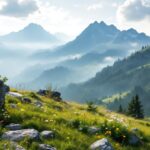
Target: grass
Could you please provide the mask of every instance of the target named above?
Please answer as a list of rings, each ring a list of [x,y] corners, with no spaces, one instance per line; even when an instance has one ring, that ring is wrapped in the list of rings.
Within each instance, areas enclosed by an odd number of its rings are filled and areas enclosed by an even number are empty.
[[[7,96],[6,99],[7,119],[8,123],[18,123],[22,124],[23,128],[32,128],[36,129],[40,132],[44,130],[52,130],[55,134],[55,138],[51,140],[46,140],[42,139],[39,141],[32,141],[29,139],[25,139],[19,143],[21,145],[28,150],[36,150],[39,143],[49,144],[55,147],[59,150],[88,150],[90,145],[97,140],[105,137],[109,139],[115,149],[120,150],[150,150],[150,124],[149,119],[143,120],[137,120],[126,116],[111,112],[107,110],[103,107],[97,107],[96,111],[92,112],[93,111],[88,111],[88,105],[82,105],[72,102],[57,102],[51,99],[37,95],[37,94],[25,91],[20,91],[25,97],[29,97],[33,102],[30,104],[24,104],[18,99]],[[136,147],[130,146],[127,144],[123,145],[125,141],[119,141],[117,136],[123,136],[123,135],[127,137],[131,129],[135,127],[139,129],[142,134],[139,135],[143,138],[144,144],[140,146]],[[93,135],[88,135],[87,128],[91,126],[104,127],[101,132]],[[0,140],[0,149],[4,149],[4,146],[9,150],[11,146],[11,142],[7,141]],[[38,100],[42,102],[43,106],[40,108],[34,105],[34,101]],[[5,131],[6,131],[5,127],[0,127],[0,135]],[[16,104],[16,108],[11,108],[11,104]],[[80,128],[84,129],[81,131],[78,129]],[[118,128],[116,132],[115,133],[115,129]],[[110,122],[111,119],[114,122]],[[110,132],[107,131],[111,131],[111,135]]]

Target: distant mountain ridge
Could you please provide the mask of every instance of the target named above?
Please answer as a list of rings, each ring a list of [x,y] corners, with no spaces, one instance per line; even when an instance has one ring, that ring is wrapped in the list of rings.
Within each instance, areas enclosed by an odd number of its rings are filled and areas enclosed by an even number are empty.
[[[91,52],[98,52],[100,53],[112,48],[118,50],[118,49],[127,50],[135,49],[140,47],[143,45],[148,45],[150,42],[150,37],[143,33],[138,33],[136,30],[132,29],[120,31],[118,28],[113,25],[108,25],[104,22],[103,21],[99,23],[97,21],[93,23],[92,23],[79,35],[72,41],[53,50],[54,51],[46,50],[44,51],[46,52],[37,53],[31,58],[40,59],[54,57],[59,57],[68,55],[83,54]]]
[[[113,66],[111,66],[104,68],[101,72],[97,73],[95,77],[86,82],[79,84],[72,84],[66,88],[63,89],[62,92],[65,98],[70,99],[74,98],[78,100],[78,101],[82,101],[100,99],[106,96],[111,95],[118,93],[127,91],[132,89],[137,86],[140,86],[144,88],[148,88],[150,87],[150,83],[148,82],[150,79],[150,47],[147,47],[147,48],[137,52],[133,54],[129,57],[119,61],[115,62]]]
[[[30,42],[28,43],[35,42],[58,42],[58,39],[53,35],[49,33],[41,26],[37,24],[32,23],[30,24],[23,29],[17,32],[13,32],[7,35],[1,36],[0,39],[1,42]]]

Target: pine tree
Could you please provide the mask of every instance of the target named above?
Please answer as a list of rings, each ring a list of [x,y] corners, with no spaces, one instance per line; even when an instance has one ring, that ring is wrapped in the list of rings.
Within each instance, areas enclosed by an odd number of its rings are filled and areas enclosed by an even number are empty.
[[[118,111],[118,113],[123,113],[123,110],[122,105],[120,105]]]
[[[140,119],[144,118],[144,112],[142,107],[143,107],[139,99],[139,97],[137,94],[135,97],[134,96],[128,106],[128,115],[129,115],[135,118],[140,118],[138,119],[142,118]]]

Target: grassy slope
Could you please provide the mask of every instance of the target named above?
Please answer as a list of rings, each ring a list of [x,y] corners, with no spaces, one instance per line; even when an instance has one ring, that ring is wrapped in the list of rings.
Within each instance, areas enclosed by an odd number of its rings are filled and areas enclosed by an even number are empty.
[[[105,134],[90,135],[82,132],[75,128],[73,128],[69,125],[71,121],[80,120],[84,124],[91,126],[97,126],[97,127],[107,119],[111,119],[113,115],[118,118],[123,119],[123,122],[127,125],[129,130],[132,128],[139,128],[144,134],[144,138],[145,136],[147,141],[143,145],[139,147],[123,146],[118,143],[111,138],[107,137],[110,141],[116,150],[150,150],[150,125],[149,121],[136,120],[122,115],[116,114],[112,112],[107,111],[105,108],[99,107],[97,113],[87,112],[87,105],[81,105],[74,103],[56,102],[48,98],[44,97],[39,97],[40,101],[44,104],[42,108],[38,108],[32,104],[23,104],[17,99],[7,96],[6,106],[9,116],[9,123],[18,123],[22,124],[24,128],[34,128],[39,131],[48,130],[52,130],[56,133],[56,137],[51,140],[44,140],[36,142],[32,142],[27,139],[18,144],[22,145],[29,150],[33,150],[37,149],[38,143],[44,143],[52,145],[59,150],[88,150],[90,145],[97,140],[107,136],[103,135]],[[9,141],[4,141],[0,140],[0,150],[3,149],[3,144],[9,145]],[[31,97],[31,93],[22,91],[21,93],[25,96]],[[9,103],[16,103],[17,109],[11,108]],[[1,134],[7,129],[1,128],[0,130]],[[32,98],[34,103],[35,98]]]

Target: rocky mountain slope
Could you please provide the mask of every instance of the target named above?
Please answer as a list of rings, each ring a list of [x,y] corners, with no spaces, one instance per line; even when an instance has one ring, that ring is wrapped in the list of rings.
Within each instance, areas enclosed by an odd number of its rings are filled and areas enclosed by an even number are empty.
[[[0,149],[4,149],[27,150],[48,150],[46,149],[55,150],[85,150],[89,149],[93,150],[100,149],[104,150],[104,147],[106,147],[110,150],[130,150],[146,150],[150,149],[149,142],[150,144],[149,120],[138,120],[114,113],[109,111],[102,107],[98,107],[93,109],[87,105],[81,105],[76,103],[63,101],[57,101],[48,97],[48,95],[42,96],[38,94],[32,92],[22,91],[17,91],[12,88],[10,93],[6,96],[6,100],[5,104],[6,108],[4,118],[4,120],[0,120],[1,125],[0,132]]]

